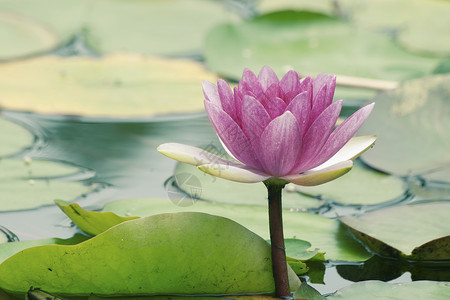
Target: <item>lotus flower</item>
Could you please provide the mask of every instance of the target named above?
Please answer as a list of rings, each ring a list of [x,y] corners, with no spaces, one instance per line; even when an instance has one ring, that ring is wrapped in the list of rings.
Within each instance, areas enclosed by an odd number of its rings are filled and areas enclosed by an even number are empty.
[[[205,97],[204,105],[209,118],[226,150],[237,162],[230,161],[199,148],[175,143],[162,144],[157,150],[169,157],[196,166],[203,171],[212,175],[234,181],[250,183],[264,181],[271,178],[306,186],[322,184],[347,173],[353,166],[353,160],[370,147],[375,142],[376,136],[352,137],[370,114],[374,104],[365,105],[334,129],[342,106],[342,100],[333,101],[336,79],[334,75],[320,74],[314,78],[308,77],[301,80],[295,71],[289,71],[280,81],[271,68],[264,66],[257,76],[248,69],[244,70],[242,79],[234,90],[222,79],[217,80],[217,86],[207,81],[203,81],[203,90]]]

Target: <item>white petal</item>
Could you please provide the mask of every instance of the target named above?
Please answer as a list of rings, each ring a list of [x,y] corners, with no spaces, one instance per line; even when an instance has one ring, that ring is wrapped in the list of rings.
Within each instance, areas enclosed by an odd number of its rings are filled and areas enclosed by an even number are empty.
[[[353,160],[359,156],[371,147],[374,143],[377,137],[374,135],[369,136],[364,136],[354,137],[347,142],[338,152],[327,161],[320,165],[310,170],[316,171],[323,169],[336,164],[343,161],[349,160]]]
[[[197,166],[205,164],[211,164],[215,163],[226,164],[235,164],[232,162],[230,162],[218,156],[203,149],[187,145],[176,143],[167,143],[160,145],[157,149],[158,151],[168,157],[184,163]]]
[[[214,176],[233,181],[245,183],[255,183],[263,181],[271,177],[271,176],[254,169],[247,167],[243,165],[240,166],[236,164],[222,164],[215,163],[211,164],[207,164],[198,166],[198,168],[204,172]]]
[[[310,170],[297,175],[293,175],[282,177],[284,179],[290,182],[298,185],[307,186],[313,186],[322,184],[328,182],[337,178],[345,174],[350,171],[353,165],[353,161],[347,160],[348,161],[343,161],[336,164],[328,167],[321,170]]]

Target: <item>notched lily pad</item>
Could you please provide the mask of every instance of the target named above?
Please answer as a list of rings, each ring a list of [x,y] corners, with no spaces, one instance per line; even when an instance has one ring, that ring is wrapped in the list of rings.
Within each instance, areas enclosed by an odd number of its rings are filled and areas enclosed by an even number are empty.
[[[216,77],[205,70],[202,64],[188,60],[147,57],[134,54],[113,54],[101,58],[83,57],[74,57],[64,58],[53,56],[49,56],[26,60],[7,63],[0,65],[0,105],[6,108],[18,110],[30,110],[41,113],[86,115],[93,116],[148,116],[160,114],[202,111],[203,107],[201,84],[202,80],[216,81]]]
[[[370,151],[364,153],[362,157],[363,161],[375,168],[389,173],[403,176],[422,175],[426,178],[428,173],[435,170],[439,170],[450,164],[450,141],[449,137],[450,127],[450,83],[450,75],[439,75],[405,82],[397,89],[379,94],[374,100],[376,104],[370,118],[365,122],[359,132],[362,135],[369,133],[378,135],[376,146]],[[449,183],[448,171],[435,174],[431,180]]]
[[[242,71],[245,67],[256,71],[261,69],[263,65],[270,65],[280,76],[290,69],[296,70],[303,74],[315,74],[323,72],[335,74],[385,80],[403,80],[423,76],[432,72],[438,60],[434,58],[424,57],[412,54],[403,50],[388,36],[358,28],[345,21],[322,14],[304,11],[282,11],[268,14],[237,24],[224,24],[213,29],[206,38],[205,51],[206,62],[210,69],[222,75],[234,78],[240,78]]]
[[[210,294],[274,293],[274,286],[269,245],[261,238],[241,225],[228,219],[201,213],[179,213],[177,214],[161,214],[122,223],[80,244],[71,246],[48,245],[26,249],[9,258],[0,265],[0,288],[12,292],[25,292],[32,286],[39,287],[47,292],[64,295],[124,295],[181,294],[187,295]],[[301,285],[298,278],[289,267],[290,288],[295,290]]]
[[[58,42],[57,36],[43,24],[19,15],[2,11],[0,13],[0,41],[2,45],[0,49],[0,61],[24,56],[49,50],[55,47]]]
[[[5,156],[19,151],[27,146],[31,146],[33,142],[33,135],[22,127],[14,123],[4,119],[0,117],[0,156]],[[1,99],[0,101],[0,109],[1,107]]]
[[[362,242],[373,251],[383,256],[398,258],[404,258],[412,260],[450,260],[450,224],[442,221],[447,219],[450,214],[450,201],[437,201],[439,202],[422,203],[392,207],[378,210],[358,217],[350,216],[339,218],[342,223],[349,228],[356,238]]]
[[[76,225],[84,232],[89,235],[94,236],[99,234],[116,225],[126,221],[133,220],[140,217],[122,217],[115,214],[111,212],[101,212],[87,211],[82,208],[76,203],[71,204],[65,201],[59,200],[54,201],[59,207],[72,221]]]
[[[60,199],[71,200],[79,196],[92,190],[93,187],[87,186],[79,182],[59,180],[53,177],[75,174],[81,170],[72,166],[63,165],[54,162],[25,159],[4,159],[0,161],[0,211],[10,211],[36,208],[41,206],[53,204],[54,199]]]

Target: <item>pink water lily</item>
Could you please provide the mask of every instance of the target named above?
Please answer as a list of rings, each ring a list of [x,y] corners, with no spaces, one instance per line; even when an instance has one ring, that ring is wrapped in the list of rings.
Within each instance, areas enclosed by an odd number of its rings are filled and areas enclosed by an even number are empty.
[[[238,162],[232,162],[198,148],[181,144],[171,143],[160,145],[157,150],[167,156],[186,163],[198,166],[201,170],[212,175],[235,181],[248,183],[264,181],[270,178],[275,178],[301,185],[318,185],[334,179],[348,172],[353,166],[353,160],[370,147],[375,142],[376,136],[352,137],[371,113],[374,103],[367,105],[360,109],[335,128],[342,105],[342,100],[333,101],[336,79],[334,75],[320,74],[314,78],[308,77],[301,80],[295,71],[289,71],[280,81],[271,68],[264,66],[257,77],[252,71],[245,68],[242,79],[234,90],[222,79],[217,80],[217,86],[207,81],[203,81],[204,103],[206,111],[225,149]]]

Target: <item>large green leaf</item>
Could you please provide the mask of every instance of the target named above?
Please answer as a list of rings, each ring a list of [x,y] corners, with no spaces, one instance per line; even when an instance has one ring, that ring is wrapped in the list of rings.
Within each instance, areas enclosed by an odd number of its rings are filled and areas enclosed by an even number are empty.
[[[78,244],[88,239],[89,238],[81,234],[77,234],[72,237],[68,239],[52,238],[40,240],[20,241],[6,243],[0,245],[0,264],[7,259],[13,255],[25,249],[38,246],[55,244],[56,245],[73,245]]]
[[[262,182],[253,184],[235,182],[215,177],[200,171],[197,167],[182,163],[178,163],[174,173],[174,182],[176,186],[193,198],[197,198],[212,202],[243,205],[255,205],[266,206],[267,198],[267,189]],[[284,209],[303,210],[309,208],[315,208],[322,205],[321,201],[310,197],[304,196],[299,193],[288,192],[284,189],[283,194],[283,205]],[[179,191],[175,190],[171,192],[176,196]]]
[[[352,169],[348,174],[330,182],[317,186],[311,187],[307,187],[295,185],[290,185],[286,188],[292,191],[298,191],[313,196],[343,204],[360,205],[372,205],[393,200],[402,196],[406,191],[407,186],[405,182],[399,178],[376,171],[365,166],[357,161]]]
[[[58,39],[53,32],[41,24],[21,16],[1,11],[0,12],[0,40],[2,47],[0,47],[0,60],[11,59],[9,58],[20,57],[48,50],[56,46]]]
[[[130,51],[148,54],[172,55],[177,54],[196,54],[200,52],[206,32],[215,25],[236,18],[231,11],[227,11],[223,5],[217,1],[203,0],[156,0],[151,1],[129,0],[100,0],[95,3],[87,22],[87,43],[100,52]],[[120,19],[116,18],[120,14]]]
[[[442,171],[450,167],[450,141],[449,137],[450,127],[450,75],[441,75],[405,82],[397,89],[379,94],[375,99],[376,105],[370,117],[365,123],[359,132],[363,135],[369,133],[378,135],[376,146],[362,156],[363,160],[373,167],[386,172],[404,176],[420,174],[426,179],[429,172],[434,172],[432,179],[436,181],[449,182],[448,171]],[[439,170],[443,173],[435,173]]]
[[[42,179],[72,175],[81,172],[79,168],[65,164],[42,160],[33,160],[26,156],[24,159],[4,159],[0,160],[0,180],[17,179],[24,179],[26,180],[39,178]]]
[[[49,245],[26,249],[9,258],[0,265],[0,287],[8,291],[25,292],[32,286],[37,286],[50,293],[70,295],[88,295],[92,293],[100,295],[191,294],[229,294],[252,293],[274,293],[270,248],[264,240],[242,226],[228,219],[201,213],[180,213],[178,214],[162,214],[122,223],[83,243],[71,246]],[[291,289],[295,290],[299,287],[300,281],[290,270]]]
[[[341,227],[338,221],[313,214],[285,211],[283,215],[284,230],[285,238],[295,238],[305,240],[310,242],[313,248],[318,248],[320,252],[325,252],[326,258],[332,260],[363,261],[369,258],[371,255],[365,251],[363,247],[349,235],[345,228]],[[179,212],[194,211],[208,213],[223,216],[231,219],[243,225],[265,239],[269,239],[268,215],[267,208],[263,206],[233,205],[210,203],[202,201],[196,201],[193,205],[188,207],[178,206],[169,199],[130,199],[117,201],[109,203],[105,206],[104,211],[111,211],[123,216],[146,216],[168,212]]]
[[[210,69],[220,74],[234,78],[240,78],[242,70],[246,67],[258,72],[263,65],[269,65],[280,75],[285,73],[289,69],[294,69],[303,74],[311,74],[324,72],[345,75],[387,80],[402,80],[422,76],[431,73],[437,63],[437,59],[429,58],[411,54],[401,49],[387,36],[360,29],[347,22],[317,13],[290,11],[283,11],[264,15],[248,21],[237,24],[225,24],[217,27],[208,34],[206,41],[205,50],[206,62]]]
[[[0,156],[4,156],[19,151],[23,148],[32,144],[33,140],[33,136],[28,131],[12,122],[4,119],[0,118]]]
[[[100,58],[76,57],[64,58],[51,56],[41,57],[24,61],[12,62],[0,65],[0,96],[3,106],[11,109],[33,111],[41,113],[53,113],[104,116],[145,116],[181,112],[203,111],[201,81],[205,79],[213,82],[216,77],[205,70],[201,64],[186,60],[167,59],[146,57],[133,54],[116,54]]]
[[[445,221],[450,214],[450,201],[436,201],[438,202],[420,203],[386,208],[374,211],[357,217],[351,216],[342,217],[339,220],[349,228],[360,241],[373,251],[383,256],[394,257],[403,257],[408,259],[421,260],[450,260],[450,223]]]
[[[358,300],[362,299],[371,300],[388,299],[405,300],[416,299],[439,300],[447,300],[450,292],[450,284],[446,282],[418,281],[418,282],[407,283],[391,284],[379,281],[370,281],[353,284],[326,298],[332,300]]]

